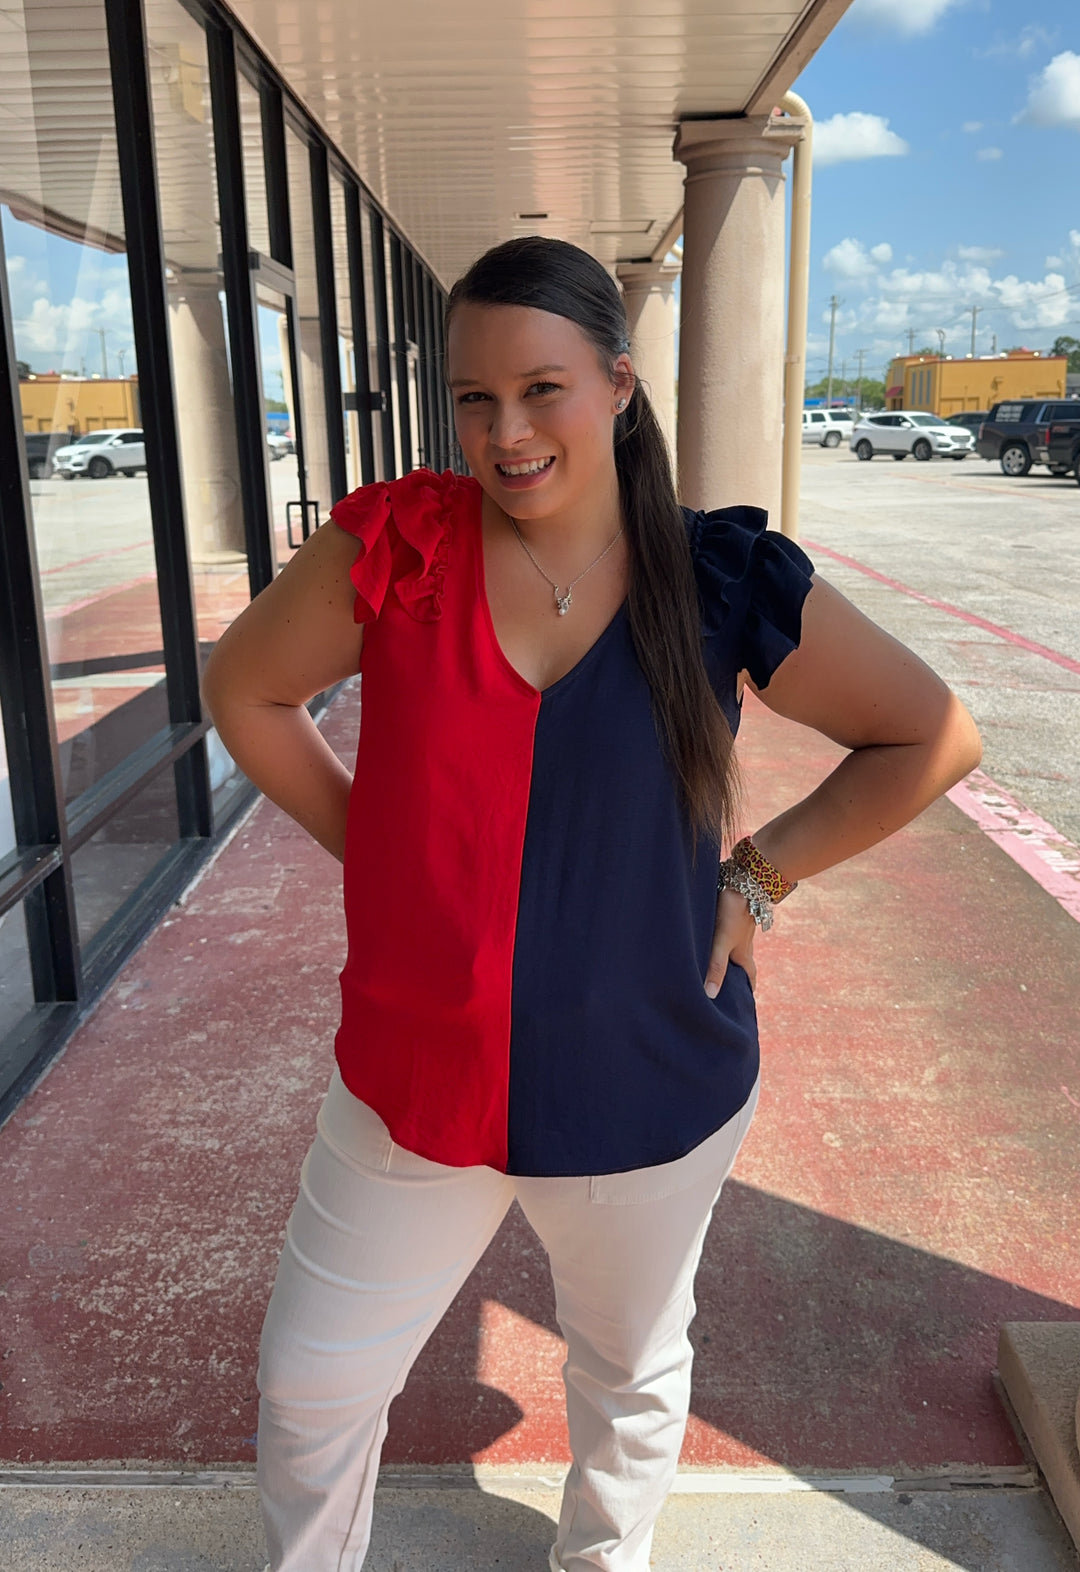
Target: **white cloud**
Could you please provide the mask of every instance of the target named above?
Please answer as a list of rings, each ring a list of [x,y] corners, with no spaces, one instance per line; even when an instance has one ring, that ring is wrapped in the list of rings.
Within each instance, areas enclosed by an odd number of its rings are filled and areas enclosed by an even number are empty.
[[[912,37],[930,32],[948,11],[961,4],[964,0],[855,0],[847,14],[848,19],[872,29],[897,33],[903,36]]]
[[[910,324],[920,330],[939,325],[948,331],[947,352],[961,343],[967,348],[971,305],[985,307],[987,317],[979,322],[979,335],[1029,330],[1057,330],[1075,317],[1076,296],[1067,292],[1065,272],[1048,267],[1043,279],[1021,279],[1015,273],[995,278],[983,259],[992,260],[996,254],[988,248],[957,247],[961,260],[947,259],[936,269],[914,269],[904,266],[875,271],[870,254],[858,241],[848,240],[833,248],[850,269],[845,278],[863,291],[863,298],[844,314],[843,332],[868,337],[874,330],[888,332],[898,339]]]
[[[908,143],[890,128],[886,117],[856,111],[848,113],[838,113],[815,125],[813,140],[813,162],[819,166],[878,157],[903,155],[909,151]]]
[[[868,249],[858,240],[848,236],[832,247],[821,260],[825,270],[841,278],[854,281],[863,281],[876,277],[879,264],[892,261],[892,247],[885,242]]]
[[[1080,249],[1080,230],[1076,229],[1070,229],[1069,234],[1070,245],[1076,249]]]
[[[990,262],[1005,254],[1000,248],[958,245],[957,254],[962,260],[976,262]]]
[[[964,121],[962,128],[963,131],[970,134],[975,133],[983,129],[983,122],[979,121]]]
[[[1032,82],[1026,106],[1014,119],[1019,122],[1051,127],[1060,126],[1080,131],[1080,54],[1065,50],[1054,57]]]
[[[976,154],[976,158],[981,161],[996,161],[1001,159],[1003,155],[1002,151],[999,147],[993,146],[988,146],[979,149]]]
[[[999,38],[988,46],[977,48],[973,51],[976,58],[984,59],[993,58],[1002,58],[1010,60],[1016,58],[1027,59],[1038,49],[1052,47],[1057,36],[1038,24],[1028,24],[1013,38]]]
[[[1061,269],[1064,265],[1064,259],[1056,255],[1048,255],[1045,259],[1044,266],[1049,269],[1052,268]]]
[[[98,266],[96,258],[85,257],[78,273],[78,292],[65,302],[53,303],[48,281],[39,275],[33,260],[17,253],[8,260],[17,353],[40,369],[77,368],[84,359],[89,369],[97,370],[101,364],[100,329],[105,329],[109,368],[115,373],[117,350],[124,349],[128,370],[134,370],[133,333],[130,299],[124,272],[115,266]]]

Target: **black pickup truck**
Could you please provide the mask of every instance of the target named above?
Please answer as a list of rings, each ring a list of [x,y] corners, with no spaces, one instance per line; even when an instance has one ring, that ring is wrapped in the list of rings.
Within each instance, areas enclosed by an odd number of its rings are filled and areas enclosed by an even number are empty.
[[[976,447],[980,456],[989,461],[997,460],[1006,476],[1025,476],[1035,463],[1050,463],[1051,473],[1063,475],[1070,471],[1048,460],[1046,432],[1051,422],[1080,418],[1080,400],[1058,400],[1035,399],[1004,401],[994,404],[979,430]]]
[[[1048,428],[1048,462],[1057,473],[1072,473],[1080,485],[1080,409],[1075,416],[1067,420],[1054,420]]]

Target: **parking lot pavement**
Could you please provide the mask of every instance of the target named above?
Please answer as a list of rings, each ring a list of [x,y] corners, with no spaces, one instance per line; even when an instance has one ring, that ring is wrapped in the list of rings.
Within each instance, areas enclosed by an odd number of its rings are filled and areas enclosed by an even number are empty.
[[[898,463],[882,458],[864,464],[845,448],[834,451],[804,449],[800,538],[822,576],[936,669],[967,705],[984,736],[984,772],[1075,844],[1080,844],[1080,490],[1071,479],[1055,479],[1040,467],[1024,478],[1009,478],[981,459]]]

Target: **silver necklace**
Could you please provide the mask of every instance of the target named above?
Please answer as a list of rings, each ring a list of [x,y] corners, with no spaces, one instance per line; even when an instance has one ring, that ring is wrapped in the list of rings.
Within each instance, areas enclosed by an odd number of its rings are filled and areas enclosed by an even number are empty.
[[[538,562],[520,533],[515,520],[507,514],[520,542],[541,574],[553,588],[556,609],[559,615],[565,615],[572,605],[572,587],[592,569],[612,548],[625,530],[621,527],[611,542],[586,569],[568,584],[565,595],[560,595],[558,584],[550,579]]]

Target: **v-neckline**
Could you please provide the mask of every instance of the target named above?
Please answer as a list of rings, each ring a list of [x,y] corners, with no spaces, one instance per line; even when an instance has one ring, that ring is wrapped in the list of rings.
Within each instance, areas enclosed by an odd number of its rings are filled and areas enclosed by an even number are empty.
[[[589,662],[627,612],[629,596],[624,596],[609,621],[574,665],[560,677],[543,688],[537,688],[512,664],[499,642],[495,629],[486,587],[483,522],[482,512],[484,492],[478,481],[473,477],[475,503],[473,548],[477,599],[492,649],[502,666],[515,682],[534,699],[543,699],[565,684]]]

